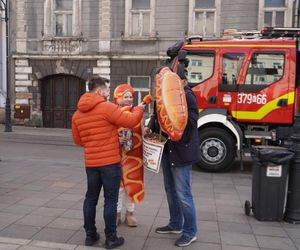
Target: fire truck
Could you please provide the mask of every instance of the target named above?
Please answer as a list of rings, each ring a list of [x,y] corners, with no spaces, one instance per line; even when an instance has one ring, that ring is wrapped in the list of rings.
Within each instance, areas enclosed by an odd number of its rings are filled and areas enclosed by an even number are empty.
[[[184,71],[198,101],[199,113],[198,125],[200,142],[199,149],[201,153],[201,160],[198,165],[201,169],[212,172],[227,171],[233,164],[237,155],[242,159],[242,155],[248,154],[252,144],[267,144],[280,145],[284,144],[292,133],[298,106],[298,101],[300,77],[300,50],[299,46],[300,28],[265,28],[259,32],[241,33],[239,38],[205,39],[201,37],[189,37],[184,41],[178,42],[168,49],[167,53],[170,58],[168,62],[173,71],[179,73]]]

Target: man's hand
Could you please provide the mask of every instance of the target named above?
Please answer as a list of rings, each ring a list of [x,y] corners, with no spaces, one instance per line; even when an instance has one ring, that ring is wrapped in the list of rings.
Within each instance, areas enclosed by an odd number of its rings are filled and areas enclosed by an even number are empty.
[[[152,132],[152,130],[148,127],[144,127],[144,134],[151,134]]]
[[[137,106],[144,108],[145,108],[146,104],[142,102],[143,103],[141,103]]]

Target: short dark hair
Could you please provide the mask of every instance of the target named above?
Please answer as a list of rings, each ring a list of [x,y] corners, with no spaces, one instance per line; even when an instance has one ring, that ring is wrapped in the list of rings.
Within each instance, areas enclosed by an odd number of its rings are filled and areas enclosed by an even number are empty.
[[[109,83],[109,80],[107,78],[99,77],[94,77],[88,81],[88,87],[89,91],[93,91],[97,88],[103,86],[105,86],[106,83]]]

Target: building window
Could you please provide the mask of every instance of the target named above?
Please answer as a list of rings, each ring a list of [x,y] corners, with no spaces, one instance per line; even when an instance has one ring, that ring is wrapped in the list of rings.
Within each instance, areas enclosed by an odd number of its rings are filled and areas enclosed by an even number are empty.
[[[217,36],[219,35],[220,25],[220,0],[189,0],[189,35],[196,34],[208,37]]]
[[[155,35],[154,28],[154,16],[155,4],[155,0],[126,0],[125,5],[126,12],[125,17],[125,37],[147,37]]]
[[[81,32],[81,27],[80,29],[81,21],[81,0],[45,0],[44,7],[44,38],[51,37],[65,37],[80,36]]]
[[[55,36],[60,37],[72,36],[72,26],[73,6],[73,0],[55,0],[54,12],[55,26]]]
[[[148,76],[128,76],[128,82],[133,88],[135,92],[134,100],[134,104],[135,106],[141,103],[143,99],[146,95],[150,94],[151,84],[151,78]],[[148,114],[150,111],[150,105],[147,105],[146,110],[147,108]]]
[[[259,0],[259,30],[263,27],[291,27],[292,25],[293,2],[293,1],[294,0]]]

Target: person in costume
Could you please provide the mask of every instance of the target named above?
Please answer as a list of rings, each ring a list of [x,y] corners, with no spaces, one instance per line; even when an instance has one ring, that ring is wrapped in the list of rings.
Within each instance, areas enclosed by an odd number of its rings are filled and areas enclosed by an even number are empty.
[[[142,137],[141,122],[133,128],[119,128],[119,140],[120,138],[122,161],[121,159],[122,176],[121,185],[119,191],[119,197],[117,211],[117,225],[121,224],[121,214],[124,201],[126,207],[125,222],[129,227],[137,227],[137,220],[134,215],[135,205],[143,200],[144,196],[144,190],[142,154]],[[114,94],[114,101],[117,105],[122,106],[122,109],[129,111],[133,108],[134,94],[134,90],[130,85],[123,83],[116,87]]]

